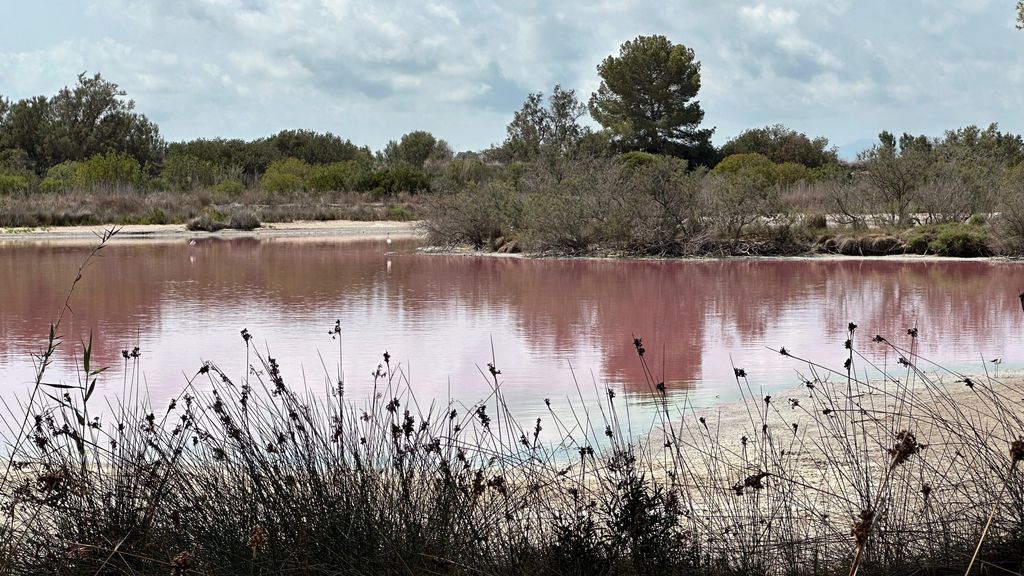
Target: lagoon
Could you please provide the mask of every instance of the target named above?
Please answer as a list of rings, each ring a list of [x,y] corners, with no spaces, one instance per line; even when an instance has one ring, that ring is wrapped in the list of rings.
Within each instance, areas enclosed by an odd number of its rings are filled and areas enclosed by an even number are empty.
[[[858,365],[898,368],[899,354],[869,340],[877,333],[920,354],[922,368],[931,360],[972,374],[1021,368],[1024,320],[1017,294],[1024,288],[1024,264],[982,260],[816,258],[695,260],[538,259],[421,253],[419,239],[349,238],[213,238],[112,241],[87,268],[70,301],[72,313],[61,329],[65,341],[47,381],[75,382],[82,341],[94,336],[93,365],[109,366],[97,387],[109,396],[120,390],[125,367],[120,350],[140,347],[141,381],[156,406],[177,395],[205,361],[212,361],[237,379],[245,375],[245,347],[239,331],[247,328],[259,349],[278,360],[286,381],[323,394],[338,374],[339,346],[328,332],[341,320],[341,362],[347,394],[358,399],[373,391],[372,375],[387,350],[397,374],[409,380],[421,405],[454,398],[470,404],[491,394],[487,364],[495,362],[504,395],[513,413],[526,420],[546,414],[545,397],[558,406],[582,396],[589,401],[611,387],[635,405],[649,405],[653,399],[632,340],[641,337],[655,378],[665,382],[671,398],[705,406],[739,398],[732,367],[744,367],[752,383],[767,392],[798,386],[809,370],[805,363],[777,352],[783,346],[794,355],[841,372],[848,321],[859,324],[855,346],[866,357]],[[28,391],[34,372],[31,352],[38,352],[90,245],[55,242],[12,242],[0,245],[0,372],[4,393]],[[919,336],[913,344],[906,330],[917,327]],[[986,361],[1003,357],[999,367]]]

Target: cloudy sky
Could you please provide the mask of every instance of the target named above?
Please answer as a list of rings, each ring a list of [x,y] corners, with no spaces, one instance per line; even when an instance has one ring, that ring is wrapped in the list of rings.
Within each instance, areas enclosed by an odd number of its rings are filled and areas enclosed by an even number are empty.
[[[0,93],[12,99],[55,92],[83,71],[98,72],[121,85],[170,140],[218,136],[253,138],[291,127],[330,131],[375,148],[413,129],[428,129],[460,150],[479,149],[503,140],[505,126],[528,92],[549,91],[556,82],[576,90],[585,100],[597,86],[596,64],[638,34],[663,34],[694,49],[702,65],[703,86],[699,97],[718,144],[748,127],[778,122],[841,145],[872,138],[882,129],[939,135],[947,128],[997,122],[1006,130],[1024,133],[1024,33],[1014,30],[1014,0],[614,0],[422,0],[414,2],[387,0],[51,0],[7,2],[0,25]]]

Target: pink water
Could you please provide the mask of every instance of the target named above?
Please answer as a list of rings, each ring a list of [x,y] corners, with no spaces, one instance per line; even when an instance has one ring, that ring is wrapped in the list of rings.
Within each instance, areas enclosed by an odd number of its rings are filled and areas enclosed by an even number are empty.
[[[592,398],[596,388],[613,387],[639,405],[651,397],[633,346],[633,335],[642,337],[657,378],[665,380],[671,393],[704,404],[736,396],[731,362],[746,369],[752,381],[768,389],[794,386],[805,366],[768,348],[782,347],[840,370],[846,355],[842,345],[849,320],[859,324],[857,343],[875,360],[893,367],[898,357],[867,341],[877,332],[907,345],[906,329],[919,328],[921,354],[955,368],[980,372],[986,359],[1005,358],[1000,370],[1024,367],[1024,314],[1017,296],[1024,286],[1023,265],[974,261],[809,260],[637,261],[526,259],[418,254],[415,241],[396,241],[389,247],[381,240],[240,240],[113,242],[86,271],[71,300],[73,312],[61,329],[66,341],[48,379],[72,381],[81,341],[94,334],[94,364],[111,366],[98,385],[107,395],[121,390],[122,349],[140,346],[144,381],[155,403],[177,394],[203,361],[213,360],[232,375],[244,375],[245,348],[239,333],[245,327],[280,362],[286,381],[321,391],[337,371],[338,348],[327,332],[341,319],[344,369],[349,394],[368,394],[373,373],[386,349],[410,379],[420,400],[453,397],[472,402],[490,393],[482,373],[494,355],[511,408],[526,417],[544,412],[544,397],[557,401],[580,394]],[[89,245],[0,244],[0,383],[6,393],[25,391],[34,376],[30,352],[39,351]]]

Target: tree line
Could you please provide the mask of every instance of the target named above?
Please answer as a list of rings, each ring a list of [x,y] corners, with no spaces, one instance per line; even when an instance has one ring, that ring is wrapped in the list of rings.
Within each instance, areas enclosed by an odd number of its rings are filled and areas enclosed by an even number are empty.
[[[494,190],[506,190],[505,208],[537,204],[546,208],[527,211],[530,221],[552,217],[552,202],[575,206],[566,214],[578,216],[582,206],[597,204],[594,218],[609,227],[613,210],[633,202],[645,187],[700,182],[703,212],[721,215],[717,236],[739,237],[782,215],[801,214],[856,227],[965,221],[972,216],[1008,211],[1021,178],[1024,139],[991,126],[953,129],[938,137],[881,132],[877,143],[852,162],[843,162],[825,137],[812,137],[779,124],[747,129],[718,148],[710,142],[715,129],[706,127],[698,96],[701,85],[701,66],[692,50],[661,35],[636,37],[597,65],[600,85],[585,103],[574,90],[555,85],[549,94],[531,93],[509,121],[504,141],[484,150],[455,153],[446,142],[425,131],[409,132],[376,152],[331,133],[291,129],[253,140],[215,138],[166,143],[156,124],[148,119],[116,84],[98,75],[79,75],[76,84],[49,97],[39,96],[12,102],[0,96],[0,194],[68,193],[80,190],[207,191],[229,198],[250,189],[272,197],[342,191],[368,193],[375,198],[431,192],[448,211],[457,214],[464,204],[485,203]],[[652,201],[670,206],[695,205],[693,192],[676,192]],[[524,228],[521,222],[487,225],[490,240]],[[697,225],[678,213],[667,216],[677,235]],[[482,242],[481,231],[448,233],[444,239]],[[618,198],[599,198],[598,190],[613,183]],[[587,244],[578,238],[568,244]]]

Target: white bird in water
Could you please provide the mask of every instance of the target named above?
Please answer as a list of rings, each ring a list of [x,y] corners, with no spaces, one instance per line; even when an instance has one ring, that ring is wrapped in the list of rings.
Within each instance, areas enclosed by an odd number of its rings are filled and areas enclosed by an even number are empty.
[[[196,240],[192,239],[193,240],[190,240],[188,244],[190,247],[194,247],[197,243],[196,244]]]
[[[390,233],[387,233],[386,242],[386,244],[390,246],[392,242],[391,238],[390,237]]]

